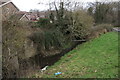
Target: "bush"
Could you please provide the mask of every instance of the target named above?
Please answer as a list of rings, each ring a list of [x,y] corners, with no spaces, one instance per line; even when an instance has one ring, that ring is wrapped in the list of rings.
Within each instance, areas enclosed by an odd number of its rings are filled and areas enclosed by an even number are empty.
[[[43,28],[45,28],[49,26],[50,24],[50,20],[46,18],[40,18],[38,22],[37,21],[37,26]]]
[[[89,31],[90,29],[93,25],[93,23],[94,19],[90,16],[87,14],[88,13],[83,10],[78,10],[74,12],[73,13],[73,26],[69,27],[72,29],[70,29],[72,33],[73,38],[74,37],[77,37],[79,39],[85,38],[85,36],[86,36],[91,32]]]
[[[113,26],[110,24],[100,24],[95,27],[97,28],[100,29],[98,28],[102,29],[106,29],[108,32],[112,31]]]
[[[1,26],[3,26],[2,39],[3,43],[2,47],[3,59],[2,58],[3,62],[3,77],[10,77],[14,75],[10,72],[14,71],[16,74],[16,68],[19,69],[17,68],[19,67],[15,67],[18,62],[16,59],[18,59],[16,58],[20,56],[18,55],[24,54],[24,49],[23,49],[25,38],[25,32],[23,28],[21,27],[23,27],[22,23],[18,21],[6,20],[7,21],[3,21],[3,25]],[[16,76],[15,74],[14,76]]]
[[[89,39],[98,37],[102,34],[106,34],[104,33],[112,31],[112,27],[113,28],[111,24],[98,24],[100,25],[96,25],[96,26],[91,28],[90,35],[88,37]]]
[[[63,44],[63,39],[64,41],[63,35],[60,34],[62,33],[56,30],[48,30],[46,31],[33,33],[29,38],[36,44],[38,45],[38,52],[42,53],[42,51],[49,51],[55,49],[53,50],[57,50],[58,48],[58,50],[62,48]]]

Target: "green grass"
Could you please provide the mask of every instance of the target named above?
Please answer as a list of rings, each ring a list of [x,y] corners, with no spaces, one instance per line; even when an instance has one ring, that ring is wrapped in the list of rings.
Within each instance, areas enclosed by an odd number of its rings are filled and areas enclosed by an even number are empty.
[[[98,38],[92,40],[76,47],[76,48],[68,53],[64,56],[56,63],[52,66],[48,68],[45,72],[41,74],[42,73],[35,74],[38,76],[44,78],[117,78],[118,76],[118,34],[114,32],[110,32],[105,34],[104,34]],[[62,72],[62,74],[56,76],[53,74],[57,72]]]

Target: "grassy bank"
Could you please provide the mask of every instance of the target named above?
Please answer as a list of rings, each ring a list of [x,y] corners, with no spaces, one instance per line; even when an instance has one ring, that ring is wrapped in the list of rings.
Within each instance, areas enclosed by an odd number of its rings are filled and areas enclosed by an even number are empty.
[[[111,32],[104,34],[98,38],[92,40],[76,47],[76,48],[68,53],[64,56],[56,63],[53,66],[49,67],[47,68],[49,69],[42,73],[39,73],[35,74],[35,77],[50,78],[114,78],[118,77],[118,34],[114,32]],[[57,72],[62,72],[62,74],[56,76],[56,75],[53,74]]]

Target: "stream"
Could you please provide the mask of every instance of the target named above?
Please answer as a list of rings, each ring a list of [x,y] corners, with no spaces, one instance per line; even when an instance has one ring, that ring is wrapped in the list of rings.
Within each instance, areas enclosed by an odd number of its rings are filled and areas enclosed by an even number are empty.
[[[54,63],[58,62],[62,56],[63,56],[67,53],[72,50],[78,45],[84,43],[82,42],[76,42],[72,47],[62,50],[60,53],[52,56],[44,57],[39,56],[41,55],[36,55],[35,58],[36,61],[38,65],[39,64],[40,67],[41,65],[41,69],[45,67],[45,66],[49,66],[54,65]]]
[[[74,49],[77,45],[84,43],[82,42],[76,42],[72,47],[62,50],[60,53],[52,56],[44,57],[40,56],[40,54],[36,55],[28,60],[21,61],[21,63],[25,65],[23,67],[23,65],[19,68],[22,68],[20,69],[21,71],[19,75],[22,76],[28,75],[28,73],[31,73],[32,75],[33,70],[36,71],[40,71],[40,69],[44,68],[46,66],[52,66],[53,65],[60,60],[60,58],[70,51]]]

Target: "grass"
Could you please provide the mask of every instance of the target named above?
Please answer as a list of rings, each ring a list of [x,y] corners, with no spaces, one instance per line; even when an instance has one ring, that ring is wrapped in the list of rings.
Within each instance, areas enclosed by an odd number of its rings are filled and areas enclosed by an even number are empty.
[[[98,38],[92,40],[76,47],[76,48],[68,53],[64,56],[56,63],[52,66],[48,67],[48,71],[47,69],[44,73],[40,73],[34,74],[37,76],[35,77],[48,78],[117,78],[118,76],[118,34],[115,32],[110,32],[102,35]],[[55,75],[53,74],[57,72],[62,72],[62,74],[60,75]]]

